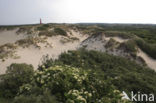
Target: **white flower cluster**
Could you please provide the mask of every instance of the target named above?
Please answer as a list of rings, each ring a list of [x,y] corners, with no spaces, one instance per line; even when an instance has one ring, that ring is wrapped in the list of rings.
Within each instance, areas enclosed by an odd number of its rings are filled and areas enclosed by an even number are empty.
[[[45,69],[42,70],[44,71],[36,71],[34,75],[35,79],[36,77],[36,82],[42,85],[46,85],[46,83],[52,80],[55,81],[57,81],[62,78],[61,77],[60,75],[63,75],[67,77],[67,78],[71,78],[81,85],[82,81],[86,79],[87,77],[87,72],[83,71],[81,70],[83,69],[71,67],[66,65],[62,66],[55,65],[57,66],[53,66],[49,68]]]
[[[71,90],[67,93],[66,97],[67,95],[68,99],[67,101],[73,101],[70,103],[87,103],[87,99],[91,98],[92,97],[92,93],[87,92],[89,91],[80,90],[82,91],[76,90]]]
[[[19,92],[19,93],[23,93],[23,92],[27,91],[27,92],[31,90],[31,85],[30,84],[26,84],[22,86],[21,85]]]

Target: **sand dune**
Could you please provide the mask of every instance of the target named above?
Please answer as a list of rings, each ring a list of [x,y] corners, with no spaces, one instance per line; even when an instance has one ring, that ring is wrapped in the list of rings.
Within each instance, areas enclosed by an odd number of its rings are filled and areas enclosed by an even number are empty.
[[[128,41],[128,39],[124,39],[120,37],[116,37],[118,36],[114,37],[105,37],[105,39],[109,41],[111,38],[120,43],[122,43]]]
[[[85,35],[80,34],[79,32],[74,32],[76,31],[71,30],[72,34],[72,37],[76,37],[79,38],[79,41],[74,41],[71,43],[72,42],[62,43],[59,41],[65,37],[61,36],[57,36],[49,37],[47,38],[47,42],[51,45],[53,46],[51,47],[44,47],[47,45],[43,43],[38,43],[38,45],[42,48],[38,49],[40,48],[36,48],[33,46],[29,46],[31,47],[25,48],[19,47],[16,51],[16,55],[20,57],[20,58],[15,59],[11,58],[6,59],[3,63],[1,60],[0,64],[1,68],[0,73],[1,74],[5,73],[6,69],[6,67],[13,63],[23,63],[32,64],[36,70],[38,66],[41,62],[41,59],[43,56],[48,54],[48,55],[54,59],[58,58],[59,55],[63,52],[65,52],[69,50],[75,50],[79,47],[80,43],[81,42],[88,37]]]
[[[16,42],[16,41],[21,39],[24,38],[24,35],[17,35],[16,33],[17,29],[13,29],[15,30],[8,30],[10,31],[4,30],[6,31],[0,31],[0,45],[2,45],[8,43],[12,43]]]
[[[41,48],[37,48],[33,46],[34,45],[25,48],[21,47],[18,47],[16,50],[16,55],[20,58],[9,58],[4,60],[6,61],[0,61],[0,74],[1,74],[5,73],[7,66],[8,66],[13,63],[24,63],[31,64],[33,65],[36,70],[38,66],[40,63],[41,65],[41,60],[43,56],[48,55],[54,59],[57,59],[60,54],[69,50],[75,50],[80,47],[87,46],[86,49],[91,50],[96,50],[104,52],[108,52],[106,48],[105,47],[106,43],[112,38],[116,41],[120,43],[126,42],[129,39],[123,39],[119,37],[107,37],[104,35],[95,35],[88,37],[88,35],[81,34],[80,32],[77,32],[73,30],[70,30],[71,33],[68,32],[68,36],[67,37],[58,35],[58,36],[47,37],[46,41],[48,41],[45,43],[40,43],[36,44]],[[20,39],[21,39],[25,38],[24,34],[17,35],[16,33],[17,29],[9,31],[1,31],[0,34],[0,45],[2,45],[8,43],[13,43]],[[138,49],[139,51],[137,55],[143,58],[148,66],[153,69],[156,70],[156,60],[155,60],[151,58],[145,53],[142,50]],[[123,52],[121,54],[120,50],[116,50],[118,51],[109,51],[110,54],[121,56],[125,56]],[[75,41],[69,41],[64,43],[60,41],[66,39],[68,40],[72,37],[74,37],[80,39]],[[50,45],[51,46],[47,46],[47,43]]]
[[[91,50],[96,50],[104,52],[106,52],[106,51],[110,54],[111,54],[124,57],[128,58],[129,57],[129,53],[124,52],[121,50],[120,49],[108,50],[105,46],[107,43],[111,38],[120,43],[126,42],[128,39],[123,39],[119,37],[107,37],[104,35],[97,35],[99,36],[94,37],[96,36],[92,36],[87,39],[80,45],[85,46],[86,46],[86,49]],[[138,49],[137,56],[139,56],[143,58],[148,66],[149,67],[155,70],[156,70],[156,60],[151,58],[152,57],[149,57],[146,53],[145,54],[142,50]]]

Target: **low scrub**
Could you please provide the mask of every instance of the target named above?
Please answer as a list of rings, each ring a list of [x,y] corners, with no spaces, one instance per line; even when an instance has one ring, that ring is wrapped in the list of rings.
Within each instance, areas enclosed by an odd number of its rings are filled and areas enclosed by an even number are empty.
[[[36,47],[40,48],[38,45],[38,43],[45,43],[46,42],[44,38],[36,37],[26,37],[28,38],[18,40],[17,42],[16,40],[16,44],[18,44],[19,46],[26,47],[30,47],[28,46],[32,45]]]
[[[12,99],[13,100],[8,103],[62,103],[98,103],[96,102],[103,103],[118,103],[116,102],[125,103],[131,103],[128,101],[120,99],[122,98],[122,93],[113,86],[111,82],[112,80],[111,78],[103,79],[105,77],[102,71],[100,70],[84,69],[73,67],[65,65],[56,65],[56,64],[47,68],[42,66],[44,68],[33,72],[32,65],[20,64],[12,64],[8,69],[8,70],[5,74],[1,76],[0,93],[1,93],[0,97]]]
[[[45,25],[39,25],[41,26],[37,27],[37,30],[42,31],[46,31],[49,27],[49,25],[47,24],[43,24]]]
[[[119,43],[112,38],[110,38],[110,40],[106,43],[105,47],[108,49],[109,48],[113,48],[119,44]]]
[[[79,67],[85,69],[91,69],[95,71],[99,70],[99,69],[103,71],[103,74],[106,76],[102,79],[106,80],[104,79],[108,77],[114,78],[114,82],[111,82],[121,91],[126,91],[130,93],[132,91],[134,91],[136,93],[139,91],[143,93],[148,93],[146,94],[152,93],[156,94],[155,84],[156,86],[156,71],[155,73],[152,69],[141,66],[133,61],[120,57],[114,56],[108,54],[95,51],[89,51],[85,50],[81,49],[83,50],[73,51],[69,51],[68,53],[64,53],[60,55],[59,59],[57,60],[47,59],[49,60],[44,59],[45,62],[43,62],[44,67],[46,67],[46,68],[52,65],[54,65],[54,63],[61,64],[72,65],[70,66]],[[42,65],[38,68],[42,69]]]
[[[19,90],[19,87],[26,83],[30,83],[31,79],[33,75],[33,69],[32,65],[22,64],[11,64],[7,69],[6,74],[0,75],[0,97],[7,98],[11,98],[16,96]]]
[[[38,35],[40,36],[44,36],[51,37],[56,35],[57,34],[52,31],[41,31],[41,33],[40,31]]]
[[[13,44],[8,43],[6,44],[5,44],[1,46],[0,47],[0,59],[4,59],[3,60],[8,57],[12,57],[13,56],[15,51],[14,51],[17,47],[17,46]]]
[[[18,34],[23,33],[32,34],[33,33],[32,28],[31,26],[22,26],[24,27],[19,27],[19,29],[15,32]]]
[[[151,57],[155,59],[156,59],[156,44],[151,44],[144,41],[140,39],[136,39],[136,44],[145,52]]]
[[[34,82],[32,83],[26,84],[20,87],[19,95],[25,95],[26,97],[33,94],[35,89],[38,88],[39,88],[41,92],[46,91],[47,88],[49,92],[56,97],[57,101],[65,103],[90,103],[94,102],[95,103],[100,101],[101,103],[116,102],[120,101],[120,103],[124,103],[123,99],[122,101],[121,98],[121,92],[115,89],[114,87],[109,80],[104,80],[100,78],[104,76],[103,75],[100,71],[84,70],[80,68],[76,68],[65,65],[60,65],[62,66],[56,65],[55,65],[48,68],[45,68],[39,71],[36,71],[34,75]]]
[[[75,37],[66,37],[68,38],[63,38],[59,41],[64,44],[65,43],[67,43],[72,42],[72,43],[76,41],[79,41],[79,38]]]
[[[119,47],[117,48],[124,50],[126,52],[132,53],[136,53],[137,51],[137,49],[136,44],[134,40],[129,40],[126,42],[121,43]]]
[[[66,31],[60,28],[54,28],[54,32],[59,35],[66,36],[67,36],[67,35]]]
[[[127,32],[123,32],[115,31],[105,31],[105,33],[104,31],[105,35],[111,37],[116,36],[120,37],[124,39],[129,39],[134,37],[135,36]]]

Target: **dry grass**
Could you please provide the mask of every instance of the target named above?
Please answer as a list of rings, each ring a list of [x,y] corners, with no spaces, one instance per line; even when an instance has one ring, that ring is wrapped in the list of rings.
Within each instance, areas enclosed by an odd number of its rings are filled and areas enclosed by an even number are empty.
[[[105,47],[108,49],[109,48],[114,48],[120,43],[116,41],[112,38],[110,38],[110,40],[106,43]]]
[[[1,46],[0,47],[0,59],[2,59],[4,61],[5,58],[12,57],[14,56],[15,50],[17,47],[17,45],[8,43],[9,44],[5,44]]]
[[[72,42],[72,43],[76,41],[79,41],[79,38],[75,37],[66,37],[68,38],[63,38],[59,41],[63,44],[67,43]]]
[[[112,31],[106,31],[104,32],[106,36],[111,37],[117,36],[122,38],[125,39],[130,39],[135,37],[133,34],[126,32]]]
[[[25,47],[29,47],[31,45],[35,46],[36,48],[40,48],[38,45],[38,43],[45,43],[46,42],[44,38],[36,37],[30,37],[16,41],[16,45],[17,44],[20,46]]]
[[[25,26],[21,27],[18,29],[16,33],[18,34],[23,33],[29,34],[33,34],[33,27],[31,26]]]
[[[38,35],[40,36],[44,36],[51,37],[57,34],[52,31],[40,31]]]

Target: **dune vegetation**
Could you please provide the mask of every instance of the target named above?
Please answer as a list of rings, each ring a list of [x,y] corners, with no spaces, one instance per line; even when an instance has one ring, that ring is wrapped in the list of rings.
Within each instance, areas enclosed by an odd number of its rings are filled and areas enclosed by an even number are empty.
[[[0,95],[3,100],[8,99],[14,102],[10,103],[21,103],[21,101],[24,103],[55,103],[59,102],[68,103],[90,103],[94,102],[105,103],[128,103],[130,102],[121,99],[122,95],[122,91],[127,91],[125,92],[129,93],[133,90],[136,94],[138,90],[142,93],[156,93],[155,83],[156,79],[156,74],[153,70],[141,66],[132,61],[121,57],[109,55],[110,54],[93,51],[87,51],[82,49],[75,51],[70,51],[66,53],[61,54],[57,60],[52,59],[47,56],[43,59],[43,63],[39,66],[37,71],[33,71],[32,66],[24,64],[12,64],[8,69],[6,73],[0,77],[1,81],[0,88]]]
[[[156,73],[153,68],[151,69],[143,58],[138,56],[138,51],[141,50],[154,60],[156,59],[156,25],[144,25],[116,24],[43,24],[41,25],[34,25],[12,26],[8,26],[0,27],[0,30],[8,30],[17,29],[17,35],[24,35],[25,38],[18,40],[14,43],[8,43],[0,46],[0,58],[4,62],[10,57],[15,57],[14,54],[18,48],[22,49],[27,48],[30,52],[33,47],[34,51],[40,51],[45,52],[44,49],[49,51],[46,53],[52,52],[56,55],[57,54],[58,58],[54,58],[50,56],[45,56],[41,59],[42,61],[35,69],[33,63],[28,64],[24,63],[12,63],[7,69],[5,73],[0,75],[0,103],[132,103],[130,100],[122,99],[123,95],[122,91],[125,91],[129,96],[132,90],[135,93],[139,92],[148,94],[152,93],[156,96]],[[62,49],[59,56],[56,52]],[[52,45],[52,47],[48,48],[47,44]],[[138,59],[143,62],[139,63],[138,64]],[[86,48],[90,46],[91,50]],[[6,69],[4,68],[0,67],[0,69]],[[31,56],[35,55],[34,52]],[[72,45],[75,41],[76,43]],[[27,47],[32,46],[32,48]],[[29,56],[26,58],[30,58]]]
[[[136,41],[137,45],[145,52],[150,56],[155,59],[156,59],[155,52],[156,54],[156,25],[149,25],[133,24],[80,24],[75,26],[79,28],[77,29],[85,33],[89,33],[91,35],[98,32],[102,32],[106,34],[104,35],[111,36],[118,36],[124,38],[130,38]],[[139,41],[138,39],[139,36]]]

